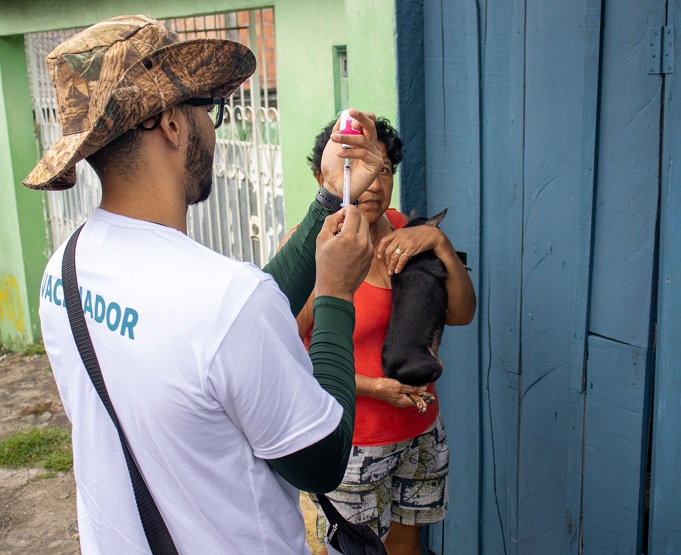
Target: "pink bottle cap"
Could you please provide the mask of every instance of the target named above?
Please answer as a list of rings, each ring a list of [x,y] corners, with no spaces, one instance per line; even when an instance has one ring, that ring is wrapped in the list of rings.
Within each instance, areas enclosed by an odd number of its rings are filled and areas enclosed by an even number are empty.
[[[352,125],[353,118],[349,114],[349,110],[344,110],[341,114],[340,134],[353,135],[360,135],[361,132],[353,128]]]
[[[361,132],[353,128],[352,125],[353,118],[349,114],[349,110],[343,110],[341,114],[341,120],[339,132],[340,134],[351,135],[361,135]],[[346,144],[342,144],[342,149],[350,149],[353,147]]]

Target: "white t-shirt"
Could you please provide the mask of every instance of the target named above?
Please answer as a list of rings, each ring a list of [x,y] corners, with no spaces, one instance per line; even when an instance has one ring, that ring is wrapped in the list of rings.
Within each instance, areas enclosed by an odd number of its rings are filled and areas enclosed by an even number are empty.
[[[301,341],[287,300],[271,277],[250,264],[235,261],[207,249],[174,229],[97,210],[86,224],[77,243],[76,268],[86,320],[112,402],[143,475],[181,554],[308,554],[298,491],[270,469],[265,460],[289,455],[329,435],[339,423],[343,409],[312,377],[312,366]],[[117,433],[80,360],[68,322],[61,279],[62,245],[49,261],[41,286],[40,313],[44,342],[73,432],[74,467],[78,493],[78,514],[83,554],[149,554]]]

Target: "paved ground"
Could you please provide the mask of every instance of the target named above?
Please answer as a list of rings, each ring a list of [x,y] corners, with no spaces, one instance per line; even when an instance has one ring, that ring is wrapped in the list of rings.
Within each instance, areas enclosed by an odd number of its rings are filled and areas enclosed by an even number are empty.
[[[79,554],[75,486],[72,470],[44,479],[45,471],[34,469],[10,470],[0,468],[0,555],[64,555]],[[0,440],[29,426],[50,426],[69,427],[69,422],[64,413],[46,355],[24,357],[16,354],[0,355]],[[315,508],[304,494],[300,499],[308,527],[308,539],[314,555],[319,552],[319,547],[312,534]],[[39,414],[30,414],[36,411],[36,407],[40,407]]]

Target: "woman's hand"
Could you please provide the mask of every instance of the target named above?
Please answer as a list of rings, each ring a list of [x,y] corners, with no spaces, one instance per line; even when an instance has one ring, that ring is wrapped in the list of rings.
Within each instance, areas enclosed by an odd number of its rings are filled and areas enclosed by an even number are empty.
[[[421,225],[412,227],[397,229],[383,238],[375,250],[376,256],[385,263],[389,275],[401,272],[411,257],[431,249],[436,256],[443,262],[448,273],[445,283],[448,292],[446,321],[446,325],[465,325],[470,323],[474,316],[476,308],[476,298],[472,282],[466,268],[461,262],[450,240],[439,228],[428,225]]]
[[[356,375],[357,391],[357,395],[371,397],[388,403],[399,408],[405,408],[414,407],[415,403],[408,395],[409,393],[418,394],[426,391],[426,386],[418,387],[401,384],[399,381],[388,378],[372,378],[360,375]]]
[[[335,124],[329,141],[324,149],[322,156],[321,167],[323,178],[323,186],[330,192],[342,198],[343,194],[343,177],[344,159],[349,157],[351,166],[350,179],[350,193],[351,201],[355,201],[373,182],[378,174],[383,169],[384,163],[378,144],[375,123],[375,115],[371,113],[350,109],[350,114],[355,121],[352,127],[357,129],[361,126],[362,135],[343,135],[339,134],[340,124],[340,118]],[[351,149],[342,149],[341,144],[351,145]]]
[[[437,227],[426,225],[398,229],[382,238],[376,250],[377,257],[384,262],[387,267],[389,275],[400,273],[410,258],[422,252],[440,247],[440,251],[447,248],[446,242],[454,255],[453,248],[442,231]]]

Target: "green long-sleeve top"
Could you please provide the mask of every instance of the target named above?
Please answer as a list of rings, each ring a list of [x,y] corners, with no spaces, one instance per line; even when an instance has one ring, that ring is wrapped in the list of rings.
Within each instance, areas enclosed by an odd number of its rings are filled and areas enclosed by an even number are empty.
[[[302,490],[313,492],[326,492],[335,489],[342,479],[348,462],[354,429],[355,407],[355,393],[354,352],[352,338],[355,322],[355,315],[352,303],[334,297],[322,296],[315,299],[313,308],[315,324],[309,350],[314,376],[323,388],[335,398],[343,408],[343,415],[337,429],[325,438],[295,453],[267,461],[288,482]],[[289,300],[293,314],[297,315],[305,304],[314,287],[316,277],[315,254],[317,237],[328,214],[315,200],[310,207],[306,216],[287,242],[263,270],[271,275]]]

